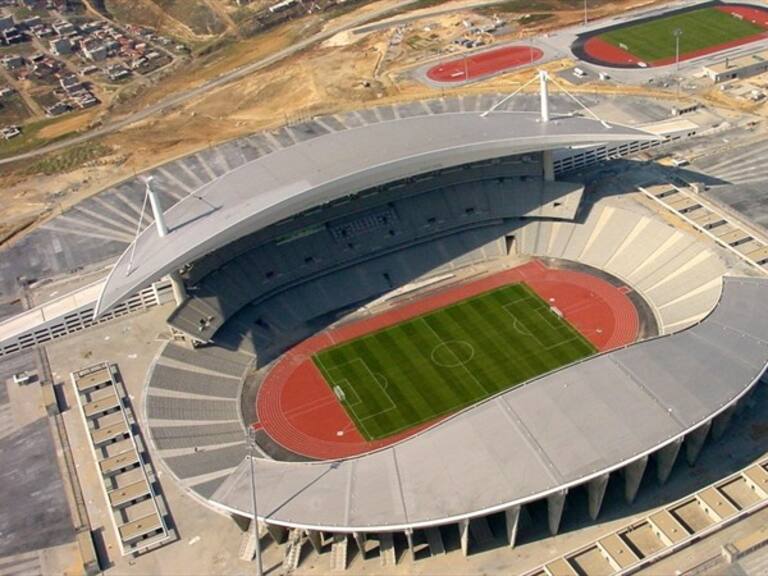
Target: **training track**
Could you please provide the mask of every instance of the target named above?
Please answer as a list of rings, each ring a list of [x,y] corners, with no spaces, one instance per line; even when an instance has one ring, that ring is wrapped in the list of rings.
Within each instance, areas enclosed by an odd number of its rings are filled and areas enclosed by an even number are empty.
[[[630,52],[603,40],[600,36],[609,31],[632,26],[645,22],[661,19],[669,16],[702,8],[701,4],[679,10],[672,11],[650,17],[633,20],[614,26],[600,28],[579,36],[572,46],[572,52],[579,59],[592,64],[616,68],[640,68],[640,59]],[[715,5],[716,9],[727,13],[736,15],[762,26],[766,31],[702,49],[686,52],[680,54],[680,62],[720,52],[732,48],[765,39],[768,35],[768,11],[755,6],[743,5]],[[669,65],[675,63],[675,56],[644,63],[649,67],[657,67]]]
[[[543,51],[532,46],[514,45],[479,52],[463,57],[443,62],[432,67],[426,73],[427,78],[437,83],[461,83],[475,80],[507,71],[523,65],[529,65],[541,59],[544,55]]]

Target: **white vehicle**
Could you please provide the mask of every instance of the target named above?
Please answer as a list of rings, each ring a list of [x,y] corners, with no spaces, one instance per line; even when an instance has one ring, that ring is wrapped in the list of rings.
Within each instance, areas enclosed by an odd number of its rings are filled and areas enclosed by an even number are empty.
[[[671,164],[675,167],[683,167],[688,165],[689,161],[686,159],[681,157],[677,157],[672,159]]]
[[[577,67],[573,69],[573,73],[576,77],[580,78],[584,78],[587,74],[585,71]]]

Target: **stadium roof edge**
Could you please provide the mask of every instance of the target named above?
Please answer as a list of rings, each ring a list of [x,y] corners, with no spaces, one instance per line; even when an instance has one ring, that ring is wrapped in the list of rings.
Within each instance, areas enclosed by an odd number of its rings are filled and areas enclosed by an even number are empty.
[[[451,113],[395,119],[319,136],[255,159],[211,181],[180,201],[165,213],[170,233],[161,239],[154,226],[147,227],[121,256],[113,268],[99,297],[95,311],[97,317],[151,282],[258,229],[268,226],[302,211],[375,186],[422,173],[497,157],[580,145],[658,139],[657,135],[644,130],[578,116],[553,116],[549,122],[541,122],[537,112],[497,112],[484,118],[476,112]]]

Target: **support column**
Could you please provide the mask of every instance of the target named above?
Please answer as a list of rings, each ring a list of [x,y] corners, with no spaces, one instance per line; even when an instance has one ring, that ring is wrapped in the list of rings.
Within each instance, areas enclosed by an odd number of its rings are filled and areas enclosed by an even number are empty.
[[[553,182],[555,179],[554,167],[553,152],[552,150],[544,150],[542,153],[542,162],[543,166],[544,180],[548,182]]]
[[[414,544],[413,537],[413,531],[409,529],[405,531],[405,534],[408,546],[409,552],[410,557],[412,562],[416,561]]]
[[[563,511],[568,489],[562,490],[547,497],[548,515],[548,523],[550,534],[555,535],[558,533]]]
[[[516,506],[516,507],[505,510],[506,530],[508,544],[512,548],[514,548],[516,540],[520,514],[520,506]]]
[[[439,556],[445,554],[445,547],[439,527],[426,527],[424,530],[431,556]]]
[[[589,481],[587,486],[588,490],[588,503],[589,515],[592,520],[594,520],[598,517],[602,504],[609,479],[609,474],[605,474]]]
[[[183,279],[177,270],[168,274],[169,277],[175,302],[177,306],[182,304],[187,298],[187,291]]]
[[[364,533],[357,532],[353,532],[353,537],[355,541],[360,552],[362,558],[365,559],[366,547],[366,539]]]
[[[349,540],[347,534],[339,533],[335,533],[333,536],[330,559],[331,571],[343,571],[347,569],[348,555],[348,544]]]
[[[462,552],[465,557],[468,555],[469,543],[469,520],[460,520],[458,523],[459,534],[461,547]]]
[[[396,566],[397,555],[392,534],[387,532],[387,533],[379,533],[379,553],[381,565],[385,567],[390,566]]]
[[[632,504],[638,492],[648,461],[648,456],[643,456],[643,457],[629,464],[624,468],[625,488],[625,499],[628,504]]]
[[[472,519],[470,522],[470,532],[476,544],[483,547],[493,543],[494,537],[489,525],[486,517],[481,516]]]
[[[314,550],[317,554],[322,553],[323,544],[322,539],[322,535],[320,531],[311,530],[307,530],[306,532],[308,539]]]
[[[730,422],[736,409],[732,406],[726,409],[713,419],[712,426],[712,436],[713,440],[718,440],[722,437]]]
[[[681,447],[683,439],[679,438],[657,451],[656,455],[657,475],[658,484],[662,485],[665,484],[671,472]]]
[[[710,420],[688,434],[685,441],[686,447],[686,459],[689,466],[693,466],[696,462],[702,449],[711,426],[711,420]]]
[[[276,543],[281,544],[286,540],[287,534],[287,529],[281,526],[277,525],[269,524],[265,524],[267,531]]]

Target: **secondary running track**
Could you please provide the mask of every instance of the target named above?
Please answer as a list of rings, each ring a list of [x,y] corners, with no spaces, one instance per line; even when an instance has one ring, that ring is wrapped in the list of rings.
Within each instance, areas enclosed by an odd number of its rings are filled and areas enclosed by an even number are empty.
[[[432,425],[435,421],[426,423],[385,439],[369,442],[361,436],[312,361],[312,355],[322,349],[397,323],[503,285],[523,281],[544,299],[560,310],[566,319],[601,351],[623,346],[636,340],[639,328],[638,313],[627,295],[628,287],[617,287],[599,278],[583,272],[548,268],[538,260],[477,280],[450,287],[376,315],[321,332],[297,345],[281,357],[263,380],[257,396],[256,405],[259,421],[252,425],[264,430],[276,442],[292,452],[316,459],[338,459],[363,453],[394,443]]]
[[[426,74],[430,80],[440,83],[453,83],[466,82],[507,71],[525,65],[531,65],[543,57],[543,51],[532,46],[514,45],[479,52],[460,58],[441,63],[429,69]]]

